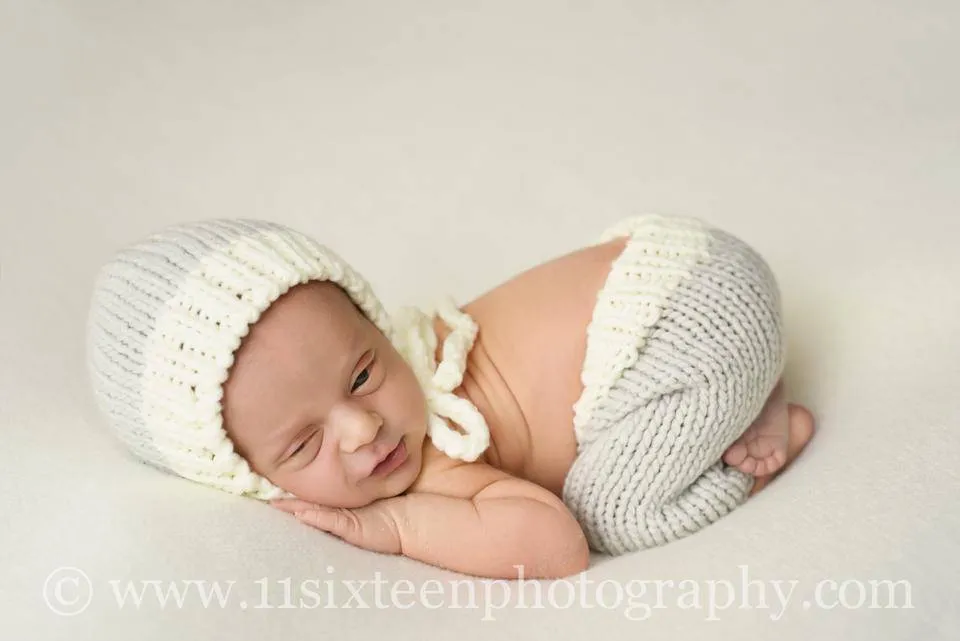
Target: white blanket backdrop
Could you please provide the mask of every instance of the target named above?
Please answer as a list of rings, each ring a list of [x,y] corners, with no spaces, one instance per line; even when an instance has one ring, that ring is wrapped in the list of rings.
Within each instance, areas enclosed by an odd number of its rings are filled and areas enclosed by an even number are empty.
[[[7,488],[0,498],[3,636],[38,639],[302,638],[485,639],[510,633],[534,639],[599,638],[954,639],[958,633],[960,358],[960,251],[960,89],[957,82],[959,7],[951,2],[488,2],[200,2],[126,3],[109,0],[28,2],[0,1],[0,422],[5,438],[0,461]],[[505,584],[475,582],[476,600],[454,593],[457,576],[405,559],[374,556],[307,528],[268,507],[161,475],[132,461],[115,445],[93,408],[84,371],[83,323],[95,269],[120,245],[171,222],[224,215],[276,219],[318,235],[365,274],[390,309],[448,292],[463,303],[527,267],[592,241],[610,221],[642,211],[698,215],[743,237],[768,258],[782,285],[791,353],[787,376],[791,395],[816,413],[820,432],[792,469],[752,501],[710,529],[664,548],[616,559],[598,557],[579,583]],[[196,592],[163,606],[148,592],[139,608],[117,602],[114,586],[189,580],[234,584],[228,600],[204,605]]]

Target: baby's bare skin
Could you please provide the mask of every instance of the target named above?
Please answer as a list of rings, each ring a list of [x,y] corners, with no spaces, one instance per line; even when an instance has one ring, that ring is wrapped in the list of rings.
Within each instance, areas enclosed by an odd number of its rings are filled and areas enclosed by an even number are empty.
[[[461,385],[453,393],[472,402],[487,420],[492,444],[479,460],[469,463],[449,458],[435,448],[418,422],[424,408],[422,392],[411,384],[412,374],[371,323],[360,320],[347,296],[329,284],[298,288],[269,309],[245,340],[224,390],[224,423],[238,447],[258,472],[302,499],[275,502],[276,507],[299,514],[301,520],[368,549],[409,556],[458,571],[485,576],[515,576],[514,563],[523,563],[526,577],[564,576],[582,570],[590,562],[584,536],[561,500],[563,481],[576,455],[572,408],[583,390],[579,378],[586,350],[586,334],[598,293],[627,239],[587,247],[531,268],[462,307],[480,327]],[[724,455],[725,461],[757,476],[754,493],[802,448],[812,433],[812,416],[800,406],[787,406],[781,385],[755,423]],[[301,362],[312,354],[334,353],[342,341],[337,331],[354,337],[357,331],[384,364],[367,376],[376,391],[356,399],[324,389],[334,381],[318,374],[300,392],[290,391],[319,367],[322,358]],[[289,407],[296,407],[302,421],[327,424],[295,465],[274,465],[264,451],[273,442],[262,435],[263,425],[291,421]],[[410,448],[408,459],[385,479],[366,476],[370,467],[401,438]],[[344,355],[350,380],[375,359],[358,357],[356,366]],[[438,363],[448,329],[440,319],[435,319]],[[301,371],[282,387],[271,389],[289,371]],[[300,344],[290,347],[290,336],[316,336]]]
[[[598,292],[604,283],[612,262],[624,248],[625,240],[584,248],[527,270],[461,308],[474,319],[480,328],[475,346],[469,355],[463,385],[454,393],[472,401],[486,418],[490,428],[492,445],[483,457],[485,461],[516,476],[528,479],[560,496],[564,478],[576,455],[576,443],[573,431],[573,406],[584,390],[580,378],[586,348],[586,328],[591,319]],[[437,318],[435,328],[440,344],[450,330]]]

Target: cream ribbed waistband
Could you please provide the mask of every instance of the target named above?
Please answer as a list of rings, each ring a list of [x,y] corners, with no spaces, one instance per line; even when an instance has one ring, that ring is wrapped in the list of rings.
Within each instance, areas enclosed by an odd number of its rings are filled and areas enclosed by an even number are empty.
[[[601,244],[625,235],[630,237],[623,251],[613,263],[604,286],[598,294],[592,318],[587,329],[587,347],[580,378],[585,388],[574,406],[574,426],[578,442],[590,441],[591,424],[595,412],[623,372],[635,363],[647,340],[648,335],[660,317],[671,294],[683,279],[690,277],[691,271],[698,262],[708,259],[709,234],[700,221],[688,218],[672,218],[656,215],[647,215],[627,218],[608,228],[600,237]]]

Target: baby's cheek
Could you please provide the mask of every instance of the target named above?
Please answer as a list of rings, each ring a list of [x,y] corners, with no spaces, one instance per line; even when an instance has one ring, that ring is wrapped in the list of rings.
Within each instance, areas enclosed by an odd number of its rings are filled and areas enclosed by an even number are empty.
[[[397,408],[404,408],[407,413],[414,411],[421,406],[426,407],[426,401],[424,393],[413,371],[405,361],[401,362],[385,375],[384,386],[388,393],[391,405]]]
[[[332,463],[327,452],[321,452],[310,464],[290,475],[288,482],[293,492],[303,499],[323,505],[332,505],[340,503],[344,500],[344,483],[342,474],[337,471],[337,466]]]
[[[411,371],[406,387],[403,391],[403,395],[402,400],[407,414],[411,420],[418,421],[425,421],[428,411],[426,395]]]

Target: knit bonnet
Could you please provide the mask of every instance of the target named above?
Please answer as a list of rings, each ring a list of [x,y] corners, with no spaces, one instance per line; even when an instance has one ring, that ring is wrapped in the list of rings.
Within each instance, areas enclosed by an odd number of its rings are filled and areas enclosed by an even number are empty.
[[[429,310],[405,306],[389,317],[367,281],[336,253],[305,234],[277,223],[254,220],[207,220],[168,227],[120,250],[99,272],[94,287],[87,326],[88,369],[96,402],[116,435],[138,460],[168,472],[229,492],[266,500],[291,495],[258,474],[236,450],[224,427],[221,406],[224,385],[241,342],[266,309],[292,287],[312,281],[330,281],[338,285],[409,363],[426,396],[428,411],[427,434],[437,448],[453,458],[474,461],[489,445],[489,429],[475,405],[453,394],[462,381],[467,357],[479,328],[449,297],[443,297]],[[438,366],[435,359],[437,339],[432,325],[437,315],[450,327]],[[450,428],[444,419],[457,423],[459,430]]]

